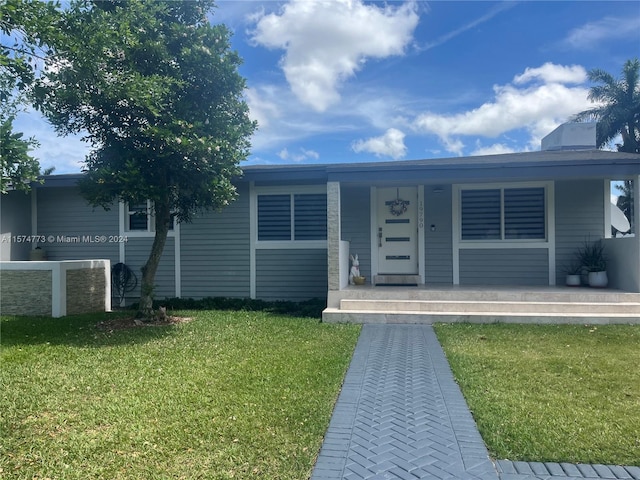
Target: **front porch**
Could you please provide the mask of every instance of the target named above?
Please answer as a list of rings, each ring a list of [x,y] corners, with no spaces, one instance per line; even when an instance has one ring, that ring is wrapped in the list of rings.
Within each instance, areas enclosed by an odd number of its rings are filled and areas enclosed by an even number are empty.
[[[582,287],[545,286],[541,287],[429,285],[414,286],[347,286],[339,290],[329,292],[328,307],[323,313],[323,322],[431,324],[435,322],[511,323],[640,324],[640,293],[632,293],[611,289],[597,289]]]

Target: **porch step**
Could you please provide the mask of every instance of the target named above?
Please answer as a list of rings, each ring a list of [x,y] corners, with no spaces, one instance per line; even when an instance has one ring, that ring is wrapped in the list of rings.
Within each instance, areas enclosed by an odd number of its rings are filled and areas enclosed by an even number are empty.
[[[640,303],[634,302],[549,302],[527,301],[473,301],[451,300],[383,300],[361,299],[342,299],[340,303],[340,310],[362,311],[403,312],[460,313],[468,312],[502,314],[530,313],[559,314],[640,314]]]
[[[466,312],[434,312],[414,311],[392,312],[343,310],[335,308],[328,308],[323,311],[322,321],[329,323],[388,324],[392,323],[401,324],[423,324],[464,322],[473,323],[518,323],[541,324],[592,324],[596,325],[613,324],[640,324],[640,314],[604,314],[596,315],[588,313],[561,314],[557,313],[512,313]]]
[[[323,313],[323,322],[375,323],[408,323],[463,322],[489,323],[498,322],[521,323],[572,323],[583,324],[640,323],[640,294],[612,291],[586,289],[582,290],[562,289],[534,291],[512,290],[412,290],[408,289],[396,290],[373,287],[367,290],[356,289],[340,292],[339,298],[330,298],[329,307]]]

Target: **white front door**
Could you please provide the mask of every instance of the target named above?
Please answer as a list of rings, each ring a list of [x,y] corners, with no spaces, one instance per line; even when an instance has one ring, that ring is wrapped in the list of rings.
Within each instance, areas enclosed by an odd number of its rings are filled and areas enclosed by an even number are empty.
[[[377,189],[377,227],[378,263],[378,274],[394,275],[399,274],[413,275],[418,274],[418,187],[386,187]]]

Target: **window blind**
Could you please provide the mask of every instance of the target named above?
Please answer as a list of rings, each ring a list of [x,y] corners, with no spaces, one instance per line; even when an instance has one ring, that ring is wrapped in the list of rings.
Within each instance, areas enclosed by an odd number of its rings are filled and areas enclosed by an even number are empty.
[[[504,205],[505,239],[543,239],[546,237],[545,226],[545,199],[544,188],[541,187],[537,188],[526,188],[504,189]]]
[[[498,189],[474,190],[463,190],[461,193],[461,198],[462,240],[497,240],[501,239],[501,191]]]
[[[291,240],[291,204],[290,195],[258,195],[258,240],[270,241],[279,240]]]
[[[326,194],[298,194],[294,196],[294,206],[295,240],[327,240],[327,199]]]

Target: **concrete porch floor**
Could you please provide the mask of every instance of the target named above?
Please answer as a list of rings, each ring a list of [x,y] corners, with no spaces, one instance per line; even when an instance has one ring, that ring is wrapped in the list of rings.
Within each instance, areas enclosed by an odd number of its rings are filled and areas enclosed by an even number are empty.
[[[359,286],[349,286],[342,290],[329,292],[328,307],[323,313],[323,322],[431,324],[435,322],[463,322],[490,323],[499,322],[522,323],[583,323],[596,324],[619,323],[640,323],[640,293],[632,293],[611,289],[596,289],[587,287],[545,286],[536,287],[504,286],[460,286],[446,285],[384,286],[363,285]]]

